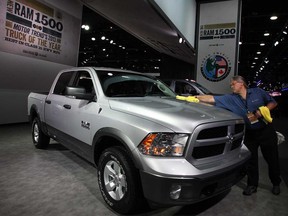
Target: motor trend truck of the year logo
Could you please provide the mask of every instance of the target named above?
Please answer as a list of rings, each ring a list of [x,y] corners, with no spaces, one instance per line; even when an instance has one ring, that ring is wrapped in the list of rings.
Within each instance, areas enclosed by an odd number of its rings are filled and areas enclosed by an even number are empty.
[[[17,1],[7,0],[5,30],[5,41],[8,42],[31,48],[38,51],[40,50],[43,52],[51,53],[61,55],[61,43],[63,30],[64,26],[62,22],[62,16],[61,12],[55,11],[55,9],[35,0],[19,0]],[[31,49],[26,52],[32,53]]]
[[[229,74],[231,70],[231,63],[230,61],[225,55],[216,53],[218,54],[214,54],[206,56],[203,60],[201,64],[201,72],[204,77],[208,80],[210,81],[217,82],[222,80],[226,78]]]

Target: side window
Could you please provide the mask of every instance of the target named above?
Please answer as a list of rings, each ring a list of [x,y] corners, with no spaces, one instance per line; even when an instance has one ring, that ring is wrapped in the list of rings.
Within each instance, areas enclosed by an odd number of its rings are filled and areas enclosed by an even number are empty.
[[[197,93],[196,89],[191,85],[190,84],[185,82],[181,82],[177,81],[175,84],[175,92],[179,95],[196,95]]]
[[[73,86],[77,87],[81,87],[85,89],[86,93],[95,93],[95,92],[91,76],[89,73],[90,72],[84,71],[79,71],[76,76],[76,78],[74,82],[74,84]]]
[[[177,81],[175,83],[175,92],[179,95],[185,94],[184,93],[184,89],[185,83]]]
[[[65,94],[65,90],[66,86],[70,85],[73,74],[73,72],[65,72],[61,74],[55,86],[53,93],[56,94],[63,95]]]

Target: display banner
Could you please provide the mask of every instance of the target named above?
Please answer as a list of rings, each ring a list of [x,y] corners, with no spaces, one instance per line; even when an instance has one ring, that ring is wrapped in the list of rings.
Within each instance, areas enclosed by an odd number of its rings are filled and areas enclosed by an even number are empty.
[[[238,73],[237,71],[238,53],[238,45],[240,29],[239,27],[240,13],[240,6],[239,0],[228,0],[224,1],[220,1],[209,3],[200,3],[199,8],[199,23],[197,43],[197,73],[196,80],[213,92],[222,94],[227,93],[231,93],[230,82],[231,77]]]
[[[1,0],[0,7],[0,51],[2,51],[30,57],[62,64],[75,66],[77,64],[79,45],[81,26],[81,19],[74,17],[59,9],[40,1],[32,0]]]

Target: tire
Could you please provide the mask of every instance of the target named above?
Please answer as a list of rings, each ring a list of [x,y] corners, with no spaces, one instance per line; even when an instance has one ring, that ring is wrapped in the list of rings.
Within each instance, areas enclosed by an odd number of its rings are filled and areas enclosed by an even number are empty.
[[[138,171],[134,166],[132,161],[129,157],[127,153],[123,148],[119,147],[112,147],[107,149],[101,154],[98,165],[98,182],[101,193],[106,203],[110,207],[115,211],[122,214],[130,214],[140,210],[140,203],[144,200],[142,190],[140,183]]]
[[[44,149],[48,147],[50,141],[50,137],[43,133],[40,122],[39,118],[35,117],[32,123],[32,139],[35,147],[39,149]]]

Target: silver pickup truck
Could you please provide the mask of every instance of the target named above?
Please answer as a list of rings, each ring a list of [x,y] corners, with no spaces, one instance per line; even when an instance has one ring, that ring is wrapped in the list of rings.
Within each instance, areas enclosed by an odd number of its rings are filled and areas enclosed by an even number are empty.
[[[242,118],[228,111],[209,105],[177,99],[175,93],[159,79],[139,73],[129,71],[107,68],[82,67],[63,70],[57,76],[49,93],[31,93],[28,97],[28,114],[32,123],[32,132],[33,142],[36,148],[47,148],[51,138],[57,141],[97,166],[98,175],[98,184],[104,200],[115,211],[122,214],[134,212],[144,206],[144,203],[151,203],[163,206],[185,205],[198,202],[228,190],[245,175],[245,169],[250,153],[243,144],[244,124]]]

